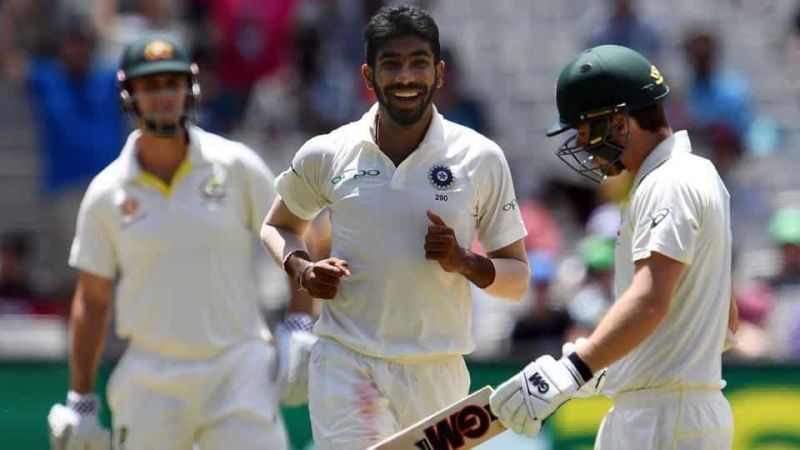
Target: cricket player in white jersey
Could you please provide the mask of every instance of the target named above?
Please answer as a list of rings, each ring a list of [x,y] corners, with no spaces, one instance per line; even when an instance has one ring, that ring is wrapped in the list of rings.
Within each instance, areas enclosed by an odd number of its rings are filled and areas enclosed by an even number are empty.
[[[515,199],[509,168],[501,149],[486,137],[443,118],[432,104],[436,90],[444,81],[445,62],[441,61],[437,24],[426,12],[412,5],[381,9],[366,25],[366,61],[361,70],[368,88],[374,90],[379,101],[360,120],[308,141],[295,155],[291,166],[275,181],[279,196],[262,227],[262,241],[289,274],[316,297],[327,299],[313,332],[321,338],[311,351],[309,405],[316,448],[327,450],[363,449],[467,395],[470,382],[462,355],[472,352],[470,282],[501,298],[519,299],[525,291],[529,272],[522,239],[526,233]],[[332,227],[331,258],[311,261],[301,241],[308,224],[325,206],[330,210]],[[476,230],[488,257],[473,254],[467,249]]]
[[[561,146],[558,155],[576,171],[598,181],[626,170],[636,174],[628,201],[624,204],[615,258],[615,287],[618,299],[587,340],[557,361],[549,355],[541,356],[496,390],[489,403],[502,422],[513,430],[533,436],[560,405],[575,396],[596,389],[606,366],[604,393],[612,397],[615,405],[605,417],[594,447],[601,450],[682,449],[730,449],[733,431],[732,411],[722,393],[721,354],[727,338],[736,327],[737,313],[731,298],[731,238],[728,193],[711,161],[692,154],[689,137],[685,131],[672,132],[664,114],[662,102],[670,90],[659,70],[635,50],[607,44],[583,52],[562,70],[555,89],[560,123],[548,133],[549,137],[574,128],[577,132]]]
[[[254,258],[255,243],[266,211],[275,199],[273,177],[259,157],[247,147],[201,130],[186,118],[198,99],[197,70],[183,46],[169,35],[151,34],[129,45],[123,53],[119,75],[123,107],[135,115],[138,129],[131,133],[119,157],[94,178],[82,201],[69,263],[80,271],[71,317],[70,389],[66,405],[55,405],[48,416],[54,449],[96,450],[109,447],[108,433],[97,424],[98,401],[91,392],[113,299],[116,301],[116,332],[130,343],[109,380],[108,395],[114,422],[114,448],[132,450],[242,449],[287,449],[287,440],[279,411],[280,365],[259,311]]]

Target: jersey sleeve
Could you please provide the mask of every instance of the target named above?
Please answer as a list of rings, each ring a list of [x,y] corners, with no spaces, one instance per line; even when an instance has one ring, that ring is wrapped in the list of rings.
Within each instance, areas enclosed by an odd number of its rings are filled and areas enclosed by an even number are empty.
[[[495,145],[479,163],[476,173],[479,200],[478,207],[478,238],[485,251],[489,252],[505,247],[526,236],[527,232],[519,209],[508,164],[502,150]]]
[[[276,197],[276,193],[274,184],[275,178],[271,171],[265,163],[256,153],[244,145],[243,150],[242,162],[244,167],[244,171],[247,191],[246,201],[248,202],[248,222],[250,229],[258,233],[269,209],[272,205]]]
[[[325,175],[328,171],[329,164],[324,145],[320,136],[310,140],[300,148],[293,159],[289,169],[280,174],[275,181],[277,193],[292,213],[304,220],[311,220],[329,203],[323,192],[324,181]]]
[[[108,279],[112,279],[116,277],[118,267],[114,246],[113,234],[109,226],[113,218],[108,209],[108,205],[102,192],[98,192],[90,186],[81,203],[77,219],[76,232],[72,243],[69,260],[69,266]]]
[[[702,204],[699,194],[686,183],[676,182],[674,183],[654,183],[647,185],[646,190],[632,200],[631,210],[633,222],[632,257],[634,261],[648,258],[652,252],[657,252],[685,264],[691,264],[694,255],[702,218]]]

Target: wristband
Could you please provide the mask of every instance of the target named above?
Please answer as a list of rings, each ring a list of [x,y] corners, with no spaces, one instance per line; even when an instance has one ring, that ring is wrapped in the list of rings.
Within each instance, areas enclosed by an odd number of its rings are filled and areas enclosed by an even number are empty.
[[[593,378],[593,373],[586,363],[578,356],[577,352],[572,352],[564,358],[562,360],[575,379],[577,383],[581,386]]]
[[[289,259],[294,255],[296,255],[308,261],[312,260],[309,255],[306,251],[301,249],[297,249],[290,252],[285,256],[282,262],[281,266],[284,271],[287,271],[287,264]]]
[[[309,262],[303,269],[300,273],[296,281],[298,285],[298,291],[304,292],[303,291],[307,292],[307,288],[304,285],[303,280],[305,276],[305,274],[309,269],[313,268],[314,264]]]
[[[67,393],[67,407],[81,415],[92,415],[97,413],[98,407],[98,400],[95,394],[81,394],[71,390]]]
[[[283,325],[290,331],[302,331],[311,332],[313,325],[313,321],[311,317],[307,314],[301,313],[291,313],[283,320]]]

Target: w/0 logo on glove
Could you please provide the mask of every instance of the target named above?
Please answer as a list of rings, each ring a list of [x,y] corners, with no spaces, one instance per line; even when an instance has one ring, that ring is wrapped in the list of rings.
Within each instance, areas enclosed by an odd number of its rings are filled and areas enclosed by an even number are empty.
[[[544,355],[528,365],[520,372],[499,386],[490,398],[490,406],[493,412],[504,425],[517,433],[533,436],[538,434],[544,421],[548,418],[564,403],[574,396],[583,381],[575,372],[574,367],[570,368],[571,363],[564,359],[557,361],[550,355]]]

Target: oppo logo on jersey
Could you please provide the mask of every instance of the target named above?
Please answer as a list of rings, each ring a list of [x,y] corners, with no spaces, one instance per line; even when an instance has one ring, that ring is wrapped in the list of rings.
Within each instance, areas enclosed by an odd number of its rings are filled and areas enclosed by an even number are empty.
[[[356,179],[364,177],[374,177],[380,175],[380,171],[376,169],[345,169],[341,175],[334,176],[331,180],[331,184],[337,184],[342,181],[350,178],[355,180]]]
[[[473,404],[467,406],[434,424],[424,430],[425,438],[416,442],[415,447],[420,450],[448,450],[465,448],[465,439],[477,439],[485,435],[489,430],[492,423],[498,418],[492,413],[488,404],[481,406]]]

